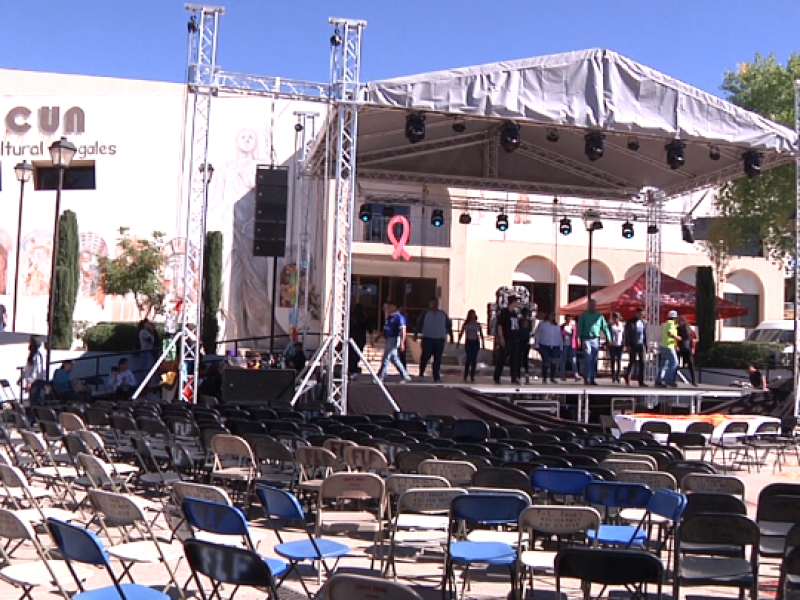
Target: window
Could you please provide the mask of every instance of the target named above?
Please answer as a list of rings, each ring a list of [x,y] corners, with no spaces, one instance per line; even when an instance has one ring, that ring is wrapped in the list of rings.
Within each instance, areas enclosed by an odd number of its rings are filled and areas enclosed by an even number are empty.
[[[96,189],[95,174],[95,165],[93,161],[92,163],[72,166],[64,171],[63,190],[91,190]],[[35,166],[34,181],[34,186],[36,190],[56,190],[58,185],[58,168],[50,166]]]
[[[568,303],[578,300],[587,296],[588,292],[588,286],[580,284],[572,284],[568,286]],[[606,286],[596,286],[592,285],[592,292],[593,294],[603,289]]]
[[[758,325],[760,312],[760,296],[755,294],[742,294],[724,293],[724,299],[735,302],[748,309],[748,314],[741,317],[737,317],[724,320],[723,325],[728,326],[735,327],[754,328]]]
[[[512,285],[524,287],[529,291],[532,301],[537,307],[536,318],[540,320],[545,318],[552,311],[557,311],[555,300],[556,292],[556,287],[554,283],[540,282],[532,282],[514,281]]]
[[[443,227],[434,227],[431,223],[431,209],[427,207],[413,207],[393,204],[394,215],[407,217],[411,231],[406,245],[411,246],[442,247],[449,247],[450,225],[447,214]],[[376,243],[391,244],[387,232],[387,226],[392,217],[384,217],[383,212],[386,205],[369,203],[372,210],[372,217],[369,223],[363,223],[361,228],[355,229],[355,241]],[[399,225],[395,225],[395,239],[401,239],[403,228]]]

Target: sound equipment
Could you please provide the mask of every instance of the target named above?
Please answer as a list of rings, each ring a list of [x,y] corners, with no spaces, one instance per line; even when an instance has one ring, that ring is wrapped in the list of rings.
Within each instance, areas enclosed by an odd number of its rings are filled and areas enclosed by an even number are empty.
[[[267,257],[283,257],[285,252],[288,200],[288,169],[258,166],[256,176],[256,188],[255,219],[253,255]]]
[[[227,404],[268,404],[272,406],[288,406],[293,396],[296,373],[294,369],[269,369],[263,370],[231,368],[225,368],[223,372],[222,401]]]

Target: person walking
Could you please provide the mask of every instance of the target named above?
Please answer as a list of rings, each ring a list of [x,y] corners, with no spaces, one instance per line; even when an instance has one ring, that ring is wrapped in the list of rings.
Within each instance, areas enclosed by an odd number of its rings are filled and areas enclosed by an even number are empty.
[[[394,364],[396,368],[405,382],[410,381],[410,377],[399,356],[399,352],[405,351],[407,330],[405,317],[399,312],[397,303],[390,299],[386,304],[386,311],[387,315],[382,332],[377,335],[379,337],[383,336],[385,341],[382,361],[382,365],[378,374],[379,378],[384,381],[389,368],[390,364]]]
[[[679,316],[677,324],[677,333],[680,339],[678,350],[681,368],[688,369],[690,377],[690,382],[694,387],[696,384],[693,357],[696,337],[692,328],[685,316]]]
[[[478,356],[480,348],[485,348],[485,341],[480,323],[479,323],[476,311],[472,308],[468,312],[460,331],[457,343],[457,348],[460,344],[462,338],[465,338],[465,362],[463,379],[466,383],[468,375],[470,377],[470,381],[474,383]]]
[[[493,379],[496,384],[500,384],[502,373],[508,361],[512,384],[519,384],[519,346],[520,332],[519,315],[517,314],[518,300],[516,296],[510,295],[507,300],[507,307],[501,310],[498,318],[496,338],[497,350],[495,358],[495,366]]]
[[[661,365],[658,376],[655,383],[656,387],[678,387],[675,380],[678,370],[678,360],[677,349],[681,339],[678,334],[678,330],[676,322],[678,315],[677,311],[673,310],[668,312],[668,317],[662,328],[662,334],[659,348],[661,359]]]
[[[350,338],[354,341],[357,348],[362,354],[367,342],[368,337],[372,332],[372,328],[362,303],[356,303],[353,307],[350,318]],[[361,370],[359,364],[360,360],[358,355],[351,345],[348,348],[348,373],[352,379],[356,379]]]
[[[571,315],[566,315],[561,326],[562,336],[562,358],[560,370],[562,381],[566,381],[566,375],[567,365],[569,365],[575,381],[580,381],[577,357],[578,344],[577,325],[573,320]]]
[[[428,361],[433,358],[433,379],[435,383],[441,383],[441,368],[442,358],[446,345],[447,337],[453,343],[452,323],[446,312],[440,309],[438,298],[434,297],[429,300],[429,308],[422,312],[418,320],[414,337],[416,341],[421,333],[422,339],[422,354],[419,366],[419,377],[423,380]]]
[[[584,383],[588,385],[597,385],[596,378],[601,335],[605,336],[606,340],[610,340],[612,336],[605,317],[597,311],[596,301],[589,299],[587,310],[582,313],[578,321],[578,335],[584,355]]]
[[[521,377],[524,370],[525,376],[525,382],[530,384],[530,377],[529,358],[531,345],[531,341],[533,334],[533,320],[530,309],[526,307],[522,309],[520,316],[519,356],[520,372]]]
[[[541,369],[542,375],[542,383],[546,383],[549,375],[551,383],[557,383],[556,376],[563,343],[562,328],[558,325],[555,312],[550,312],[545,320],[541,321],[536,330],[535,337],[536,346],[540,354],[542,363]]]
[[[609,350],[611,377],[613,383],[621,383],[621,372],[622,358],[624,346],[624,326],[619,313],[613,313],[610,326],[611,336],[609,343]]]
[[[629,361],[625,371],[624,379],[626,384],[630,386],[631,374],[634,373],[640,387],[647,387],[644,377],[645,359],[645,355],[647,344],[647,325],[644,319],[644,308],[639,306],[633,316],[626,321],[624,332],[624,343],[628,351]]]

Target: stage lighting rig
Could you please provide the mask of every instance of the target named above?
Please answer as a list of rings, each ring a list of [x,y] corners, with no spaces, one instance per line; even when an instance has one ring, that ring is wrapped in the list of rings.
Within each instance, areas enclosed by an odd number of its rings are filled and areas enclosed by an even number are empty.
[[[671,169],[676,170],[682,167],[685,163],[685,157],[684,152],[686,145],[685,143],[679,140],[674,140],[665,146],[666,154],[666,160]]]
[[[469,213],[465,212],[460,215],[459,219],[459,223],[463,225],[468,225],[472,222],[471,216]]]
[[[634,226],[630,221],[626,221],[626,222],[622,224],[622,237],[626,239],[632,239],[634,236]]]
[[[425,137],[425,116],[420,113],[413,113],[406,116],[405,135],[409,142],[413,144],[422,141]]]
[[[685,243],[694,244],[695,240],[692,221],[688,220],[689,221],[684,221],[681,225],[682,239]]]
[[[369,223],[372,218],[372,204],[362,204],[359,211],[359,219],[364,223]]]
[[[436,228],[442,227],[444,223],[444,212],[440,209],[433,209],[431,216],[431,225]]]
[[[713,161],[719,161],[721,157],[721,153],[718,147],[713,145],[709,148],[709,159]]]
[[[592,132],[585,135],[585,153],[590,161],[596,161],[604,156],[604,143],[605,135],[600,132]]]
[[[559,225],[559,231],[562,235],[567,236],[571,234],[572,230],[572,225],[571,220],[567,217],[565,217],[560,220]]]
[[[460,117],[455,117],[452,124],[452,130],[457,133],[464,133],[466,129],[466,123],[464,119]]]
[[[637,137],[633,136],[635,137],[629,137],[627,144],[627,148],[631,151],[637,152],[640,148],[640,143]]]
[[[520,131],[520,127],[518,124],[511,122],[506,122],[503,126],[500,133],[500,145],[508,154],[519,148],[521,142]]]
[[[499,214],[496,220],[496,228],[501,232],[506,232],[509,227],[509,217],[505,214]]]
[[[753,178],[759,175],[762,170],[762,162],[763,154],[753,150],[744,153],[742,156],[743,160],[743,167],[746,174],[749,178]]]
[[[659,231],[658,227],[654,224],[650,224],[652,225],[648,225],[647,232],[650,235],[654,235],[658,233]]]
[[[560,137],[558,130],[554,128],[549,128],[551,129],[548,129],[546,137],[547,141],[554,143],[559,141]]]

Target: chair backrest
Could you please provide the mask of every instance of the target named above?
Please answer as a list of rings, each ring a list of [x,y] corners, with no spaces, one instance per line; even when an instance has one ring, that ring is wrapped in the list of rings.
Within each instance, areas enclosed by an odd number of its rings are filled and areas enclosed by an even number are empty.
[[[81,417],[71,412],[62,412],[59,416],[58,421],[63,430],[67,432],[76,431],[86,429],[86,425]]]
[[[233,505],[228,493],[224,489],[214,486],[181,481],[177,481],[172,486],[172,490],[173,500],[177,506],[182,506],[183,500],[189,498],[208,501],[230,505]]]
[[[401,452],[396,455],[395,459],[395,463],[398,469],[403,473],[416,473],[418,470],[421,463],[426,460],[435,460],[436,458],[434,454],[427,452],[415,451],[414,450],[407,452]]]
[[[654,471],[658,469],[649,461],[629,460],[617,459],[605,459],[598,465],[601,467],[606,468],[617,473],[624,471],[642,471],[649,470]]]
[[[473,476],[477,470],[474,464],[466,461],[444,460],[435,459],[433,460],[425,460],[420,463],[418,467],[419,473],[425,475],[431,475],[444,477],[453,485],[466,484],[470,484]]]
[[[89,489],[89,496],[95,510],[101,513],[111,520],[115,526],[126,526],[138,523],[146,523],[146,519],[140,506],[136,503],[132,497],[122,494],[94,489]]]
[[[489,438],[490,434],[490,427],[485,421],[476,419],[461,419],[452,424],[450,436],[452,439],[461,438],[475,440],[483,440]]]
[[[749,424],[744,421],[733,421],[725,425],[721,433],[720,437],[735,435],[736,436],[740,435],[747,434],[749,429]]]
[[[744,499],[746,494],[746,490],[744,481],[737,477],[730,475],[699,473],[689,473],[683,477],[680,483],[682,490],[687,493],[700,492],[731,494]]]
[[[597,510],[590,507],[576,506],[537,505],[526,508],[521,514],[519,520],[519,527],[521,532],[527,532],[544,534],[548,536],[570,535],[584,532],[588,530],[597,530],[601,523],[601,516]]]
[[[93,455],[84,453],[80,453],[77,457],[78,463],[92,482],[95,487],[101,487],[107,484],[113,484],[113,472],[109,466]]]
[[[368,470],[372,469],[388,471],[389,465],[387,459],[381,451],[375,448],[364,446],[347,446],[344,453],[345,462],[349,468],[356,470]]]
[[[699,513],[685,517],[679,529],[678,543],[708,544],[743,547],[748,546],[758,547],[760,536],[759,526],[748,517],[744,515],[712,513]]]
[[[779,482],[777,483],[772,483],[766,486],[759,492],[758,501],[759,505],[767,498],[771,496],[796,496],[800,495],[800,483]]]
[[[674,432],[669,435],[667,442],[681,448],[704,448],[707,444],[707,439],[703,434],[695,432]]]
[[[359,445],[355,442],[350,440],[337,439],[326,440],[323,444],[323,448],[333,453],[341,463],[345,461],[345,452],[346,448]]]
[[[534,488],[546,491],[553,494],[562,495],[583,496],[586,486],[594,480],[593,476],[588,472],[580,469],[560,468],[536,468],[531,474],[531,481]]]
[[[370,473],[335,473],[325,478],[320,488],[320,499],[360,499],[364,500],[371,499],[378,500],[381,506],[383,506],[385,494],[385,485],[383,479],[377,475]]]
[[[585,498],[588,503],[609,508],[646,508],[653,494],[652,490],[646,485],[635,483],[596,481],[586,485]]]
[[[558,552],[555,561],[555,573],[557,580],[564,578],[571,578],[602,585],[630,585],[648,583],[657,585],[659,590],[657,598],[661,598],[661,588],[664,578],[664,567],[662,561],[655,555],[637,550],[628,550],[601,548],[567,547]]]
[[[320,591],[323,600],[351,600],[355,598],[362,598],[366,600],[422,600],[422,597],[409,587],[385,579],[354,575],[336,574],[331,577]]]
[[[339,466],[339,460],[333,452],[324,448],[309,446],[298,447],[295,454],[298,463],[306,475],[308,469],[333,469]]]
[[[706,422],[696,422],[692,423],[687,427],[686,432],[688,433],[709,434],[707,435],[713,434],[714,430],[714,425],[710,423]]]
[[[9,540],[36,540],[36,534],[29,520],[22,517],[13,511],[5,509],[0,509],[0,539]]]
[[[647,513],[651,515],[657,515],[669,519],[672,523],[677,524],[681,518],[687,503],[687,498],[685,494],[665,488],[655,490],[647,506]]]
[[[215,584],[226,584],[269,589],[269,598],[278,598],[274,577],[267,563],[262,556],[253,550],[242,548],[195,539],[188,539],[183,543],[185,555],[199,589],[203,591],[203,586],[199,579],[198,574],[209,578]],[[205,593],[201,592],[202,597],[206,598]]]
[[[393,496],[398,496],[410,489],[435,488],[451,488],[450,483],[445,477],[410,474],[396,474],[388,476],[385,480],[386,493]]]
[[[489,467],[480,469],[473,475],[472,482],[473,486],[478,487],[499,488],[524,491],[530,496],[534,495],[530,479],[524,472],[517,469],[500,467]]]
[[[796,523],[800,522],[800,496],[781,495],[777,496],[769,496],[758,503],[756,518],[757,522]]]
[[[747,509],[743,500],[733,495],[721,493],[694,492],[687,495],[687,504],[684,510],[683,516],[684,520],[689,518],[696,514],[703,513],[712,513],[738,515],[747,515]]]
[[[84,527],[49,518],[47,522],[48,530],[60,553],[66,561],[109,567],[109,556],[98,535]]]
[[[225,504],[189,498],[184,498],[182,505],[183,512],[187,522],[192,529],[220,535],[239,535],[249,540],[249,532],[247,520],[242,511],[235,507]]]
[[[677,483],[674,476],[669,473],[661,471],[622,471],[617,474],[617,481],[624,482],[645,484],[653,490],[667,489],[670,490],[677,490]]]
[[[670,434],[672,429],[670,424],[662,421],[648,421],[643,424],[640,430],[643,432],[654,434]]]
[[[467,493],[466,489],[458,488],[426,488],[424,489],[411,489],[403,493],[398,500],[396,512],[397,515],[404,512],[415,513],[423,513],[427,514],[446,513],[450,510],[452,500],[457,497]]]
[[[502,525],[514,523],[518,523],[521,512],[530,505],[530,500],[525,494],[508,491],[504,493],[495,493],[485,492],[457,496],[452,500],[450,508],[450,520],[473,524],[488,525]]]
[[[649,463],[653,471],[658,470],[658,461],[652,456],[642,453],[635,452],[627,453],[613,452],[604,460],[612,461],[616,460],[627,461],[635,461],[644,462]]]
[[[269,519],[275,519],[290,522],[305,522],[305,514],[296,497],[288,491],[272,487],[261,485],[256,486],[256,494],[260,502],[265,515]]]
[[[240,460],[247,461],[251,465],[255,465],[255,459],[253,455],[252,450],[244,438],[238,436],[227,434],[218,434],[211,439],[211,449],[215,456],[215,461],[220,465],[220,457],[230,457]]]

